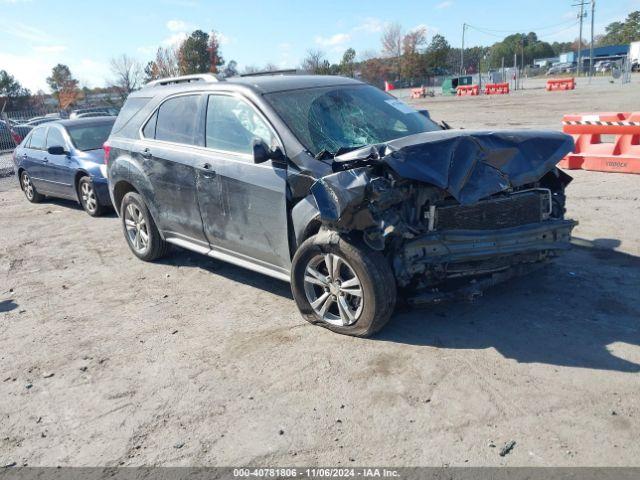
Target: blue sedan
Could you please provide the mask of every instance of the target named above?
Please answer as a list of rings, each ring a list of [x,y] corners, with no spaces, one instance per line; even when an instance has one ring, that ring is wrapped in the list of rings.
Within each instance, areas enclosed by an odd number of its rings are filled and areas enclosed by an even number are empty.
[[[27,199],[33,203],[40,202],[47,196],[77,200],[89,215],[98,216],[112,206],[108,191],[103,146],[109,135],[116,117],[100,117],[50,122],[35,127],[16,148],[14,154],[14,161],[20,185]]]

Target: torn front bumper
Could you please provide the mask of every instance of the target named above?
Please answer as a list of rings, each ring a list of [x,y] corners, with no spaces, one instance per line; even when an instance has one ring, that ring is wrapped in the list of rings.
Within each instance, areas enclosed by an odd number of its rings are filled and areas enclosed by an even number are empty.
[[[453,280],[456,284],[454,289],[463,289],[468,286],[463,283],[469,280],[476,283],[478,279],[487,280],[487,276],[494,276],[500,272],[505,279],[523,273],[530,266],[541,263],[558,251],[570,248],[571,232],[578,222],[571,220],[550,220],[543,222],[495,230],[461,230],[435,231],[406,242],[403,248],[402,255],[396,258],[394,269],[400,284],[410,278],[422,277],[421,285],[436,286]]]

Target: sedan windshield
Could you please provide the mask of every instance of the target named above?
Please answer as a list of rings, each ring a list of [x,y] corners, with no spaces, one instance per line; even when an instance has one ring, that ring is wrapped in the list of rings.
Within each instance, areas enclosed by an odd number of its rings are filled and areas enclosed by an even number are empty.
[[[381,143],[409,135],[439,130],[438,125],[428,118],[397,99],[372,86],[366,85],[356,86],[337,86],[278,92],[266,95],[267,99],[301,143],[315,156],[324,152],[333,154],[367,145]]]
[[[72,141],[75,147],[82,151],[101,149],[109,136],[113,125],[113,121],[108,123],[104,123],[87,125],[68,126],[67,130]]]

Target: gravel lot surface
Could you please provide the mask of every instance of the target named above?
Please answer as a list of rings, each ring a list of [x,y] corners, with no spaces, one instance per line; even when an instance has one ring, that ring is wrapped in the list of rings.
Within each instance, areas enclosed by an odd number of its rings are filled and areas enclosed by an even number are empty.
[[[486,465],[537,466],[640,465],[640,214],[640,176],[577,171],[569,190],[569,216],[579,219],[575,249],[536,274],[493,288],[473,304],[457,303],[395,314],[387,328],[373,339],[354,339],[306,324],[298,314],[287,284],[182,250],[155,265],[139,262],[128,250],[115,215],[93,220],[71,202],[52,200],[36,205],[28,204],[13,178],[0,180],[0,465],[62,466],[125,465]],[[617,111],[640,105],[640,91],[637,83],[621,88],[600,84],[552,94],[536,88],[502,97],[428,99],[417,103],[430,109],[434,118],[467,128],[560,128],[561,114],[576,111]],[[503,458],[498,452],[512,439],[516,446]]]

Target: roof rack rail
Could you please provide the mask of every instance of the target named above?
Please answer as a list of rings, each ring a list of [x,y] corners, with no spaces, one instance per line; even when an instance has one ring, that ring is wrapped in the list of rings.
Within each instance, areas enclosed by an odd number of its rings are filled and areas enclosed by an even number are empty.
[[[145,84],[144,88],[160,86],[164,86],[174,84],[186,83],[199,82],[217,82],[221,80],[212,73],[206,73],[204,74],[196,74],[186,75],[174,77],[163,78],[156,80],[151,81]]]
[[[269,70],[240,74],[240,77],[267,76],[270,75],[284,75],[295,74],[300,73],[295,69],[282,69],[280,70]]]

